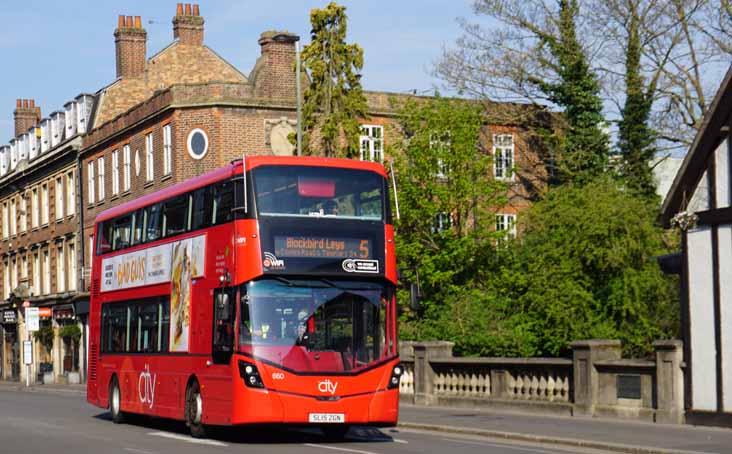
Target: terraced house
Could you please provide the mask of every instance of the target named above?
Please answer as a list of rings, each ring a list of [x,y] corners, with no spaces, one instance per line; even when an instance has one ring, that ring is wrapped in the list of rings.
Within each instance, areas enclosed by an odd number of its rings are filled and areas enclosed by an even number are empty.
[[[82,95],[47,119],[41,119],[38,109],[21,101],[15,115],[25,119],[10,145],[0,149],[0,158],[9,165],[0,180],[3,225],[8,224],[7,235],[0,248],[2,309],[9,312],[4,324],[3,377],[20,378],[18,343],[24,335],[21,307],[23,303],[52,308],[47,323],[58,332],[62,324],[73,321],[83,328],[89,293],[95,289],[89,281],[90,254],[94,243],[93,223],[95,216],[107,209],[196,176],[246,155],[293,155],[294,149],[287,137],[297,128],[295,60],[297,36],[285,31],[266,31],[259,36],[260,54],[253,68],[246,75],[204,44],[204,19],[197,4],[177,4],[172,23],[173,40],[169,45],[148,57],[147,36],[140,16],[119,16],[114,30],[115,54],[107,63],[116,65],[116,79],[91,95]],[[546,179],[542,159],[526,137],[526,130],[517,121],[486,121],[486,147],[495,155],[494,176],[511,182],[510,202],[497,217],[497,228],[512,229],[518,212],[529,203],[536,186]],[[362,120],[361,159],[383,161],[388,144],[402,139],[390,99],[406,96],[380,92],[366,92],[370,118]],[[49,148],[33,154],[17,144],[21,141],[39,142],[62,124],[67,134]],[[51,360],[55,379],[62,380],[69,376],[63,339],[56,339]],[[84,380],[86,334],[82,332],[78,370]],[[37,219],[33,217],[35,206],[41,207]],[[31,218],[19,224],[27,212]]]

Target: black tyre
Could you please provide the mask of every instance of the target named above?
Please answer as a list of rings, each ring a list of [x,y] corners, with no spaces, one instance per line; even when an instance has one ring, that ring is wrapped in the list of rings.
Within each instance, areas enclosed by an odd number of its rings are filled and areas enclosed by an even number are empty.
[[[337,441],[343,440],[347,435],[350,429],[350,426],[345,424],[334,424],[332,425],[322,426],[321,429],[328,440]]]
[[[114,376],[110,384],[109,391],[109,407],[111,415],[112,421],[117,424],[124,423],[126,419],[126,414],[121,411],[121,393],[116,376]]]
[[[186,423],[189,428],[191,435],[195,438],[205,438],[207,434],[206,426],[202,422],[203,401],[198,382],[194,380],[189,386],[186,393],[185,415],[186,419]]]

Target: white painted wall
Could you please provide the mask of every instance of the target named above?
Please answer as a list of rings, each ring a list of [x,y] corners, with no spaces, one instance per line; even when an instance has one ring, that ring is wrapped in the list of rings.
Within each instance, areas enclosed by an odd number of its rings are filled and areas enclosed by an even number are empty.
[[[726,411],[732,411],[732,304],[728,304],[732,299],[732,225],[724,225],[718,227],[718,253],[719,261],[720,293],[721,309],[720,313],[722,330],[721,335],[722,379],[723,406]]]
[[[715,151],[715,185],[716,207],[721,208],[730,207],[730,184],[729,161],[729,152],[726,138],[717,148]]]
[[[690,230],[687,234],[689,293],[689,312],[691,352],[692,404],[693,409],[698,410],[717,411],[716,396],[716,357],[715,334],[712,259],[712,241],[711,228],[704,227]]]
[[[709,180],[707,171],[705,171],[691,198],[687,208],[687,212],[692,213],[708,210],[710,208],[709,199]]]

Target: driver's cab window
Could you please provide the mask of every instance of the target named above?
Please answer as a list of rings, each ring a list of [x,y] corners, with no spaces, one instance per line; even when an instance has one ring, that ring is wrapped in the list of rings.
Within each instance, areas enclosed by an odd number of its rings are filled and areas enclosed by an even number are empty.
[[[214,325],[213,350],[214,362],[219,363],[228,363],[234,348],[234,327],[237,292],[237,288],[223,288],[215,290],[214,295]]]

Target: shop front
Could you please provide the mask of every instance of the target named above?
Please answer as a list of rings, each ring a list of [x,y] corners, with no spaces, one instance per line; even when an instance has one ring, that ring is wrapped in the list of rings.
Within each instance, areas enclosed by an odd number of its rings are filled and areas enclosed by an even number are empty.
[[[0,309],[0,379],[4,380],[19,381],[20,377],[20,345],[18,335],[18,314],[15,308]]]

